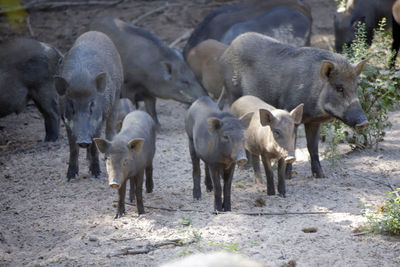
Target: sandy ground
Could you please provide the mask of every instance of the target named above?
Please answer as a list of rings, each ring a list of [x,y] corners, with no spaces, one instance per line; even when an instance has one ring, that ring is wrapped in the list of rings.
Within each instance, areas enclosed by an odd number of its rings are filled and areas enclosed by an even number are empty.
[[[9,144],[0,148],[0,266],[82,266],[97,265],[120,266],[154,266],[193,253],[224,250],[241,254],[271,266],[279,266],[293,260],[300,266],[400,266],[400,238],[378,235],[356,235],[352,232],[366,220],[359,214],[365,205],[377,205],[383,201],[390,182],[400,188],[400,169],[398,161],[400,157],[400,111],[389,115],[393,124],[378,151],[370,150],[351,152],[346,145],[341,145],[342,163],[332,168],[328,160],[321,160],[327,178],[321,179],[312,178],[304,137],[301,131],[296,155],[298,159],[294,166],[297,175],[287,182],[287,197],[267,196],[265,186],[252,184],[252,170],[236,169],[232,190],[232,213],[212,215],[213,193],[207,193],[202,182],[203,197],[201,201],[192,201],[191,163],[185,133],[183,129],[185,109],[183,105],[173,101],[161,100],[157,105],[162,129],[157,138],[154,166],[155,192],[144,195],[146,215],[137,216],[134,206],[128,204],[126,216],[114,221],[117,192],[109,188],[106,178],[105,165],[102,160],[103,180],[91,179],[83,150],[80,156],[80,176],[69,184],[65,182],[69,151],[64,125],[61,127],[61,139],[53,144],[43,144],[44,133],[42,116],[32,104],[22,113],[0,119],[1,133]],[[83,7],[31,13],[31,25],[38,39],[57,45],[64,53],[91,17],[97,14],[107,14],[130,20],[163,4],[163,1],[126,1],[113,8]],[[139,25],[151,30],[162,39],[171,42],[199,21],[222,1],[198,1],[170,1],[179,5],[140,21]],[[332,19],[335,6],[332,0],[307,0],[313,6],[314,26],[313,45],[326,48],[328,40],[332,41]],[[188,242],[197,237],[197,242],[184,246],[163,246],[144,254],[107,257],[125,249],[142,250],[160,242],[176,239]],[[15,35],[1,17],[0,30],[3,39]],[[299,213],[322,212],[317,214],[278,215],[285,212]],[[272,215],[252,216],[242,213],[272,213]],[[304,228],[315,228],[316,232],[304,233]]]

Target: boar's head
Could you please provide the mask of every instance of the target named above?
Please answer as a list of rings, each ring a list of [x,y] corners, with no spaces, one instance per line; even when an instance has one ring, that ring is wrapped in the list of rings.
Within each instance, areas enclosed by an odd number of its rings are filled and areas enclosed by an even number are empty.
[[[294,109],[290,113],[284,110],[277,109],[272,111],[264,109],[259,109],[260,117],[260,122],[262,126],[269,126],[273,141],[265,144],[267,151],[277,151],[279,157],[284,159],[288,163],[292,163],[296,160],[295,155],[296,127],[297,125],[301,124],[304,104],[300,104]]]
[[[59,76],[55,76],[55,83],[58,94],[63,97],[61,114],[65,124],[71,130],[72,136],[76,141],[77,144],[82,147],[88,147],[92,142],[92,138],[101,130],[106,112],[106,100],[104,94],[106,88],[107,80],[106,73],[100,73],[93,79],[88,79],[84,72],[77,75],[73,75],[71,79],[69,79]]]
[[[199,97],[207,95],[205,91],[201,85],[200,85],[191,69],[190,68],[183,59],[183,57],[178,55],[178,52],[170,51],[169,55],[169,59],[160,62],[161,74],[162,72],[161,78],[162,76],[159,86],[159,91],[160,97],[171,98],[175,100],[180,102],[189,104],[195,101]]]
[[[213,137],[215,152],[219,154],[222,161],[229,167],[232,163],[237,163],[239,166],[245,164],[247,160],[244,148],[245,141],[244,136],[244,129],[248,128],[252,117],[254,112],[247,113],[238,119],[229,113],[223,112],[220,118],[213,117],[206,119],[207,127],[209,132]]]
[[[337,52],[341,52],[343,48],[343,45],[350,45],[352,41],[355,37],[355,31],[358,24],[358,20],[356,21],[352,21],[352,16],[348,13],[342,12],[340,13],[336,13],[334,17],[334,23],[335,45],[335,49]]]
[[[116,139],[114,141],[110,142],[104,139],[98,138],[93,138],[96,145],[100,152],[105,154],[106,161],[106,165],[110,187],[115,189],[119,189],[121,185],[129,175],[136,172],[135,158],[141,153],[144,141],[145,140],[141,138],[137,138],[133,139],[128,142]]]
[[[369,125],[368,121],[362,109],[358,96],[357,84],[358,76],[361,72],[367,60],[365,60],[353,65],[344,58],[341,60],[334,61],[324,60],[322,61],[320,73],[321,78],[324,82],[324,85],[320,95],[318,104],[325,112],[342,121],[346,124],[357,129],[363,129]]]

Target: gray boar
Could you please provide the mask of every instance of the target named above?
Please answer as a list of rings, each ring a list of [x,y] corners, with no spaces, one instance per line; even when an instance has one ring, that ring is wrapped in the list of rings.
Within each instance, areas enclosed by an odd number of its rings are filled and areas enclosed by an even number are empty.
[[[243,130],[247,128],[250,122],[253,113],[246,114],[239,119],[230,113],[221,111],[216,103],[208,97],[201,97],[190,106],[185,118],[185,129],[189,139],[189,148],[193,166],[193,197],[197,200],[201,199],[200,176],[200,158],[205,164],[205,172],[206,176],[205,180],[207,191],[211,192],[214,187],[214,209],[218,211],[231,211],[231,202],[230,197],[232,179],[236,163],[241,166],[247,162],[244,149],[244,141]],[[224,196],[223,202],[221,196],[222,192],[221,189],[220,176],[224,181],[223,196]]]
[[[250,152],[252,165],[255,173],[255,179],[256,183],[263,183],[262,181],[259,163],[259,157],[261,156],[267,179],[267,195],[275,195],[274,181],[274,177],[271,165],[271,159],[278,159],[278,192],[283,198],[286,194],[286,187],[285,183],[286,175],[286,164],[295,162],[295,126],[301,123],[304,104],[299,105],[289,113],[285,110],[277,109],[254,96],[247,95],[240,98],[233,103],[231,107],[232,112],[239,117],[249,112],[254,112],[249,128],[245,131],[246,149]]]
[[[347,0],[347,2],[345,10],[341,12],[337,12],[334,17],[335,51],[341,52],[344,44],[350,45],[355,37],[355,34],[358,22],[365,23],[366,37],[367,43],[371,45],[374,33],[374,29],[378,27],[379,22],[384,16],[387,20],[386,26],[392,25],[392,6],[395,0]]]
[[[221,95],[221,91],[223,86],[223,80],[221,71],[219,65],[219,59],[222,54],[228,46],[222,43],[215,40],[211,39],[204,41],[199,44],[191,50],[187,57],[187,62],[195,74],[197,79],[201,82],[203,86],[209,94],[211,96],[215,99]]]
[[[274,38],[284,43],[299,46],[309,46],[310,44],[312,23],[311,12],[308,16],[297,10],[283,6],[279,6],[268,11],[250,20],[233,25],[224,35],[221,40],[222,43],[229,44],[238,36],[246,32],[257,32]]]
[[[224,36],[229,30],[233,26],[237,24],[253,20],[251,30],[254,31],[260,30],[262,34],[265,30],[264,27],[255,27],[254,23],[261,21],[260,19],[255,19],[256,17],[266,13],[271,10],[278,7],[285,7],[294,10],[296,10],[301,13],[310,20],[310,26],[312,21],[311,14],[311,9],[309,5],[299,0],[271,0],[265,1],[255,0],[252,0],[241,3],[218,8],[206,16],[201,23],[198,24],[192,33],[183,51],[183,56],[186,58],[191,49],[203,41],[209,39],[221,41]],[[292,19],[289,17],[284,18],[279,18],[280,21]]]
[[[146,173],[146,189],[149,194],[153,189],[153,183],[152,174],[153,170],[152,163],[155,152],[155,147],[156,127],[154,121],[146,112],[140,111],[133,111],[125,117],[121,130],[114,138],[111,142],[105,139],[95,138],[94,140],[100,152],[104,153],[106,157],[106,163],[110,188],[118,189],[118,204],[116,218],[122,217],[125,211],[125,205],[126,183],[128,179],[134,182],[134,188],[136,199],[136,205],[138,214],[145,213],[143,204],[142,191],[144,172]]]
[[[255,33],[246,33],[235,39],[221,57],[221,67],[228,96],[234,100],[243,95],[254,95],[271,105],[280,109],[291,110],[303,102],[304,108],[302,122],[305,126],[307,145],[311,158],[311,167],[313,175],[317,177],[324,176],[319,160],[318,149],[320,123],[329,121],[335,118],[339,119],[348,125],[360,129],[366,128],[369,124],[361,107],[357,93],[357,79],[366,61],[362,61],[357,64],[350,64],[347,59],[340,55],[324,50],[307,47],[299,48],[281,43],[269,37]],[[287,164],[287,170],[289,177],[291,172],[291,164]]]
[[[66,127],[70,149],[70,153],[69,164],[67,174],[67,182],[78,174],[79,168],[78,163],[79,147],[87,148],[89,156],[90,164],[89,168],[93,177],[100,177],[100,169],[98,157],[98,152],[92,140],[94,137],[99,137],[105,121],[106,126],[105,133],[107,139],[111,140],[115,133],[116,103],[119,99],[121,86],[123,81],[123,75],[122,66],[119,54],[111,40],[105,34],[98,32],[93,31],[82,34],[76,41],[73,46],[66,55],[64,60],[60,68],[60,75],[55,77],[56,87],[58,92],[62,97],[62,118]]]
[[[117,103],[117,108],[116,127],[116,132],[118,132],[121,130],[122,124],[123,121],[126,115],[135,110],[135,108],[133,104],[132,105],[132,101],[127,98],[120,98],[118,102]]]
[[[46,135],[44,141],[53,141],[57,140],[59,133],[59,123],[60,119],[59,110],[59,100],[57,92],[54,85],[54,81],[53,77],[56,72],[57,65],[62,56],[55,48],[45,43],[30,39],[22,38],[8,41],[1,44],[0,49],[0,118],[13,113],[20,113],[25,107],[31,98],[44,117]]]
[[[199,97],[207,94],[197,81],[193,73],[180,55],[174,50],[169,47],[150,32],[136,27],[117,19],[107,17],[94,19],[89,28],[92,30],[97,30],[105,33],[113,40],[121,56],[124,71],[126,92],[126,96],[136,103],[135,98],[138,93],[145,103],[145,109],[153,118],[158,126],[159,124],[155,109],[156,97],[166,99],[170,99],[189,104],[196,100]]]

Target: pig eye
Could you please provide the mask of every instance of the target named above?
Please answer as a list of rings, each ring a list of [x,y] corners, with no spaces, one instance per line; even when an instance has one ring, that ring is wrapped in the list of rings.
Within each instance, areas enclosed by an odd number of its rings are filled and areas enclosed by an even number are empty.
[[[223,135],[222,140],[226,142],[229,141],[229,136],[225,135]]]
[[[280,137],[281,134],[279,130],[274,130],[273,133],[275,136],[276,137]]]
[[[92,101],[89,106],[90,115],[91,114],[92,114],[94,109],[94,105],[95,105],[93,101]]]
[[[336,89],[338,92],[343,93],[344,90],[342,86],[337,86]]]

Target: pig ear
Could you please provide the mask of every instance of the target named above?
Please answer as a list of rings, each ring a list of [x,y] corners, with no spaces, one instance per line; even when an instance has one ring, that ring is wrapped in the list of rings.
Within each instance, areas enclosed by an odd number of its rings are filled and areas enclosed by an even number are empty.
[[[355,69],[357,76],[360,75],[360,74],[368,60],[369,59],[365,59],[363,60],[358,63],[354,65],[353,65]]]
[[[208,128],[209,133],[212,133],[218,130],[222,127],[222,122],[217,118],[213,117],[206,119],[206,123]]]
[[[163,76],[164,80],[170,80],[172,76],[172,65],[168,62],[164,62],[165,61],[161,62],[161,63],[163,70]]]
[[[265,109],[259,109],[260,121],[261,125],[264,126],[271,125],[274,118],[274,117],[270,111]]]
[[[56,89],[59,95],[61,96],[65,94],[66,90],[68,87],[69,86],[68,83],[63,77],[59,76],[54,76],[54,80]]]
[[[107,149],[110,147],[111,143],[108,141],[104,139],[98,138],[94,138],[93,140],[95,143],[98,149],[101,153],[106,153]]]
[[[295,124],[300,124],[302,120],[302,118],[304,105],[303,103],[299,105],[294,109],[290,112],[290,114],[293,119]]]
[[[142,138],[137,138],[130,140],[128,143],[128,148],[132,151],[137,154],[141,152],[143,147],[144,139]]]
[[[245,114],[239,118],[240,121],[244,129],[247,129],[249,127],[252,117],[254,114],[254,112],[249,112]]]
[[[320,73],[322,79],[327,80],[329,79],[331,74],[335,67],[334,63],[330,61],[326,60],[323,60],[322,63]]]
[[[97,90],[99,93],[103,93],[106,87],[106,74],[107,73],[103,72],[99,74],[98,74],[96,78],[96,86]]]

